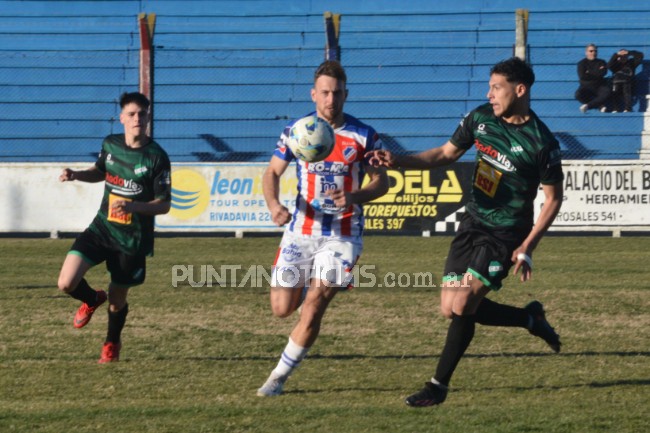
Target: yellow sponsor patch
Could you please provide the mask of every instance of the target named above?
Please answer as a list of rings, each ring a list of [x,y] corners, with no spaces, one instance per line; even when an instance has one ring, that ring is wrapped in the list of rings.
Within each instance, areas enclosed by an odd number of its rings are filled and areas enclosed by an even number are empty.
[[[475,179],[474,186],[490,197],[494,197],[500,181],[502,173],[488,164],[481,160],[478,164]]]
[[[126,225],[131,224],[132,220],[132,213],[126,213],[121,215],[117,215],[113,208],[113,204],[118,200],[123,200],[129,202],[133,201],[131,199],[119,196],[109,193],[108,216],[108,221],[120,224],[124,224]]]

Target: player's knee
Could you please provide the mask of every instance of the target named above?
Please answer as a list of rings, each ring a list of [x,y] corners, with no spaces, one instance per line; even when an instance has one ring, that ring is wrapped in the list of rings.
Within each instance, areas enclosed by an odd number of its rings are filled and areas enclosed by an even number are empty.
[[[453,312],[450,306],[445,305],[441,305],[440,307],[440,311],[443,317],[444,317],[447,319],[451,319],[453,315]]]
[[[285,305],[271,305],[272,313],[275,317],[281,318],[285,318],[289,316],[293,313],[294,310],[289,307],[291,306]]]
[[[70,279],[63,276],[59,276],[58,283],[58,289],[64,293],[68,293],[72,292],[75,288],[72,284],[72,282]]]

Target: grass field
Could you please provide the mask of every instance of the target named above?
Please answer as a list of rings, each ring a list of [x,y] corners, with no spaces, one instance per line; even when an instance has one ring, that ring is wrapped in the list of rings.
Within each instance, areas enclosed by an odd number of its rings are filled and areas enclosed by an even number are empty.
[[[265,238],[162,238],[157,241],[156,257],[148,262],[147,283],[130,292],[130,313],[123,335],[122,361],[107,365],[96,364],[106,330],[106,312],[102,308],[84,330],[73,329],[71,321],[78,302],[56,291],[57,275],[71,239],[0,239],[0,432],[446,432],[648,432],[650,400],[650,238],[546,237],[536,253],[533,280],[523,285],[510,277],[501,291],[490,296],[497,301],[521,305],[538,298],[546,305],[549,320],[560,333],[564,344],[562,354],[553,354],[542,341],[519,329],[477,327],[476,337],[456,373],[448,399],[441,407],[416,409],[405,406],[402,398],[421,387],[434,371],[448,323],[437,314],[439,292],[437,288],[365,287],[338,295],[329,309],[320,337],[307,359],[288,381],[283,396],[269,399],[254,396],[274,366],[296,319],[271,318],[267,289],[260,287],[193,287],[187,283],[172,287],[173,265],[243,265],[270,265],[280,238]],[[439,279],[450,238],[376,237],[367,237],[362,263],[376,265],[378,283],[389,273],[432,272]],[[108,280],[103,265],[90,271],[88,279],[92,286],[104,287]]]

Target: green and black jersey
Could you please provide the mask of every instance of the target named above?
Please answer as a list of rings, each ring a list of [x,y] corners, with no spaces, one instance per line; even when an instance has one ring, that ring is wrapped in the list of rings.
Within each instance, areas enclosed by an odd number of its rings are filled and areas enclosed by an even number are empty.
[[[540,183],[549,185],[561,182],[563,178],[560,147],[558,142],[545,124],[530,110],[530,118],[526,123],[519,125],[510,124],[495,116],[490,103],[478,107],[465,117],[453,135],[450,141],[459,148],[467,150],[472,146],[476,146],[476,165],[472,182],[472,192],[470,200],[466,207],[467,211],[487,227],[516,227],[523,228],[532,227],[534,216],[533,205]]]
[[[133,213],[118,217],[110,212],[110,205],[116,198],[142,202],[148,202],[155,199],[166,201],[171,200],[171,168],[167,153],[153,140],[139,148],[131,148],[126,145],[124,134],[108,135],[104,140],[99,157],[95,164],[98,169],[105,174],[105,191],[100,208],[89,229],[100,235],[107,235],[126,255],[153,255],[154,216]]]

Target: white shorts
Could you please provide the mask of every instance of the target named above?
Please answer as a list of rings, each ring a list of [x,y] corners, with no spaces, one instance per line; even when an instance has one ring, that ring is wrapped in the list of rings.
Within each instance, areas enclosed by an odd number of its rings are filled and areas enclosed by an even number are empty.
[[[272,282],[272,287],[299,288],[307,286],[312,278],[317,278],[324,281],[328,287],[347,287],[353,284],[353,269],[363,249],[361,237],[323,236],[306,236],[285,230],[273,267]]]

